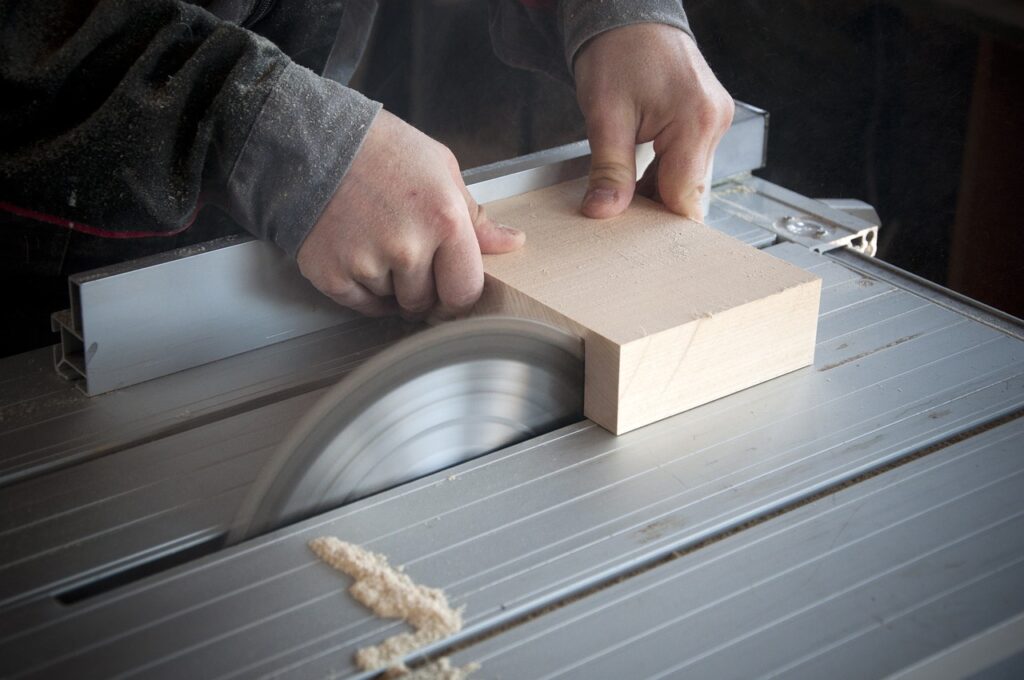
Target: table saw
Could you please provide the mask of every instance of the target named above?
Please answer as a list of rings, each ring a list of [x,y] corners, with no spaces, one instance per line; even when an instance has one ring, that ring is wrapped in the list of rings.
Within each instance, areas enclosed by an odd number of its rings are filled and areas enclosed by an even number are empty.
[[[465,629],[410,656],[410,665],[446,656],[455,664],[479,663],[478,678],[847,677],[1023,677],[1024,659],[1024,326],[1020,321],[873,258],[879,223],[870,206],[853,201],[809,199],[751,175],[764,159],[767,115],[743,105],[715,157],[714,192],[706,224],[823,278],[814,365],[617,437],[573,413],[483,455],[441,460],[324,509],[230,537],[242,507],[298,422],[367,364],[424,334],[414,323],[359,318],[322,301],[271,247],[253,240],[229,239],[71,278],[71,309],[54,317],[61,345],[2,360],[0,369],[0,674],[4,677],[313,678],[378,676],[355,668],[353,652],[406,629],[401,622],[378,618],[348,596],[346,578],[318,561],[306,546],[316,536],[336,536],[384,555],[418,582],[444,589],[453,606],[464,607]],[[468,171],[464,179],[479,202],[506,197],[586,174],[589,150],[579,143]]]

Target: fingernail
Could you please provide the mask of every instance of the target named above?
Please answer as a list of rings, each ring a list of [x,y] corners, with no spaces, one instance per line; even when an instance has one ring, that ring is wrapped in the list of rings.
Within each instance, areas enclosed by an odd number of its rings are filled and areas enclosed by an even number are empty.
[[[498,224],[498,229],[504,233],[511,236],[517,236],[522,233],[521,230],[501,224]]]
[[[703,199],[703,194],[706,189],[705,185],[701,184],[695,188],[686,202],[687,206],[686,214],[689,219],[699,223],[703,223],[704,217]]]
[[[589,189],[585,197],[585,202],[593,204],[608,204],[615,203],[618,199],[619,194],[617,190],[613,188],[597,187]]]

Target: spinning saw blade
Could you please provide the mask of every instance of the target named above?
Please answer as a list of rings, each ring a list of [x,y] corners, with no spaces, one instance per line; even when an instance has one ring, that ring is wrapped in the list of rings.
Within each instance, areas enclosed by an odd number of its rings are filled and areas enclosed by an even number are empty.
[[[582,340],[557,329],[534,321],[505,318],[481,318],[448,323],[425,331],[379,353],[329,391],[298,424],[266,464],[238,513],[228,542],[235,543],[549,431],[582,417],[583,369]]]

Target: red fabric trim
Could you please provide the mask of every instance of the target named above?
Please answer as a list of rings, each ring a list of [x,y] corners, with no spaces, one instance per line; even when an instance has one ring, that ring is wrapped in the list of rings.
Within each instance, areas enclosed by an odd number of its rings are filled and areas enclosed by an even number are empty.
[[[24,208],[0,201],[0,209],[19,216],[104,238],[119,239],[126,239],[156,237],[168,237],[177,235],[189,228],[195,220],[199,210],[198,206],[187,222],[180,228],[170,231],[151,231],[137,230],[115,231],[79,223],[63,218],[29,209]]]
[[[554,10],[556,8],[557,0],[519,0],[519,3],[531,9]]]

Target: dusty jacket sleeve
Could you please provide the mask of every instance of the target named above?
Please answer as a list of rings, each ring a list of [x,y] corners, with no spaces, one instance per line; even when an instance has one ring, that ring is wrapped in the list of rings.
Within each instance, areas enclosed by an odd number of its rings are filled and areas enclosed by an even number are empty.
[[[0,159],[0,202],[111,236],[174,233],[186,228],[202,201],[223,206],[243,226],[294,255],[348,167],[380,106],[293,63],[273,44],[198,7],[174,0],[22,1],[0,0]]]
[[[490,0],[491,18],[490,30],[495,52],[505,62],[518,67],[541,71],[561,80],[572,83],[573,63],[577,52],[587,41],[601,33],[622,26],[641,23],[660,23],[674,26],[692,35],[681,0]]]

